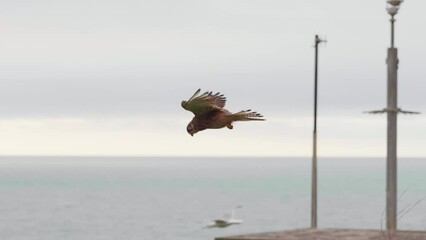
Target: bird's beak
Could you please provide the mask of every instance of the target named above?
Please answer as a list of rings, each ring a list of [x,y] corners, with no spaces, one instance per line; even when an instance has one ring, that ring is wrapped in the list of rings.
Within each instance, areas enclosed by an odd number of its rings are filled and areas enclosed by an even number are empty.
[[[193,138],[193,134],[189,134],[192,136]]]

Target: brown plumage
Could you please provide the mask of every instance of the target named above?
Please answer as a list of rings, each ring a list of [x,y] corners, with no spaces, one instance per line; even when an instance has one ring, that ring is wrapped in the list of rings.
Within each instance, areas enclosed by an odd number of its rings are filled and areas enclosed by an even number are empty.
[[[212,92],[206,92],[200,95],[199,94],[201,90],[199,88],[188,101],[182,101],[181,105],[185,109],[194,113],[194,117],[187,127],[187,131],[191,136],[200,131],[207,129],[217,129],[225,127],[233,129],[232,123],[235,121],[249,121],[253,120],[258,121],[263,121],[265,120],[261,114],[248,110],[244,110],[233,114],[224,108],[227,99],[221,93],[212,94]]]

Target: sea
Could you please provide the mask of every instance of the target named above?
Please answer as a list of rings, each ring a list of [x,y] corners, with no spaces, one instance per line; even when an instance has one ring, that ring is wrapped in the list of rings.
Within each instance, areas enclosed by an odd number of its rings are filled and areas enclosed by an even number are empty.
[[[113,240],[117,239],[132,240],[212,240],[216,237],[303,228],[310,227],[311,167],[311,157],[276,157],[272,158],[256,157],[14,157],[2,156],[0,160],[0,240]],[[318,227],[323,228],[346,228],[379,229],[384,228],[384,214],[386,195],[386,158],[328,158],[318,157]],[[398,158],[398,229],[426,231],[426,158]],[[206,228],[210,221],[227,216],[235,206],[242,206],[236,210],[234,218],[243,220],[243,224],[220,228]]]

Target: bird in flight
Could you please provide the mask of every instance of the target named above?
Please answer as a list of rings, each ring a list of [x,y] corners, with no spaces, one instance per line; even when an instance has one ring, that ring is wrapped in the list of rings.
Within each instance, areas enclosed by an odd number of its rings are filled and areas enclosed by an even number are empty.
[[[208,225],[205,227],[210,228],[224,228],[230,226],[230,225],[241,224],[243,223],[243,220],[234,218],[236,210],[237,209],[242,207],[240,206],[236,206],[232,211],[229,217],[225,217],[222,219],[217,219],[213,221]]]
[[[187,126],[187,131],[191,136],[200,131],[207,129],[219,129],[225,127],[229,129],[233,129],[232,123],[236,121],[263,121],[265,120],[261,114],[250,110],[245,110],[235,113],[230,112],[224,108],[226,100],[223,94],[218,93],[214,94],[211,92],[206,92],[200,95],[199,94],[202,89],[198,89],[188,101],[182,101],[181,106],[185,109],[192,112],[195,116]]]

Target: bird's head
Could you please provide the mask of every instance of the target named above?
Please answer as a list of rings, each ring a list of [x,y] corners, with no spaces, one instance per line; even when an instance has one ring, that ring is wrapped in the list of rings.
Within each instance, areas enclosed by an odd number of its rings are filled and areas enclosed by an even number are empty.
[[[197,134],[198,130],[196,130],[194,124],[191,122],[190,122],[187,127],[187,131],[192,137],[196,132]]]

